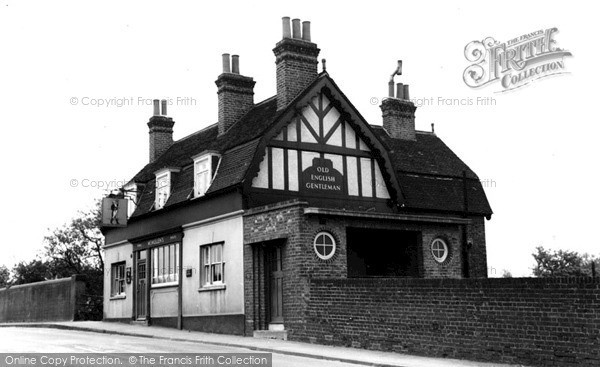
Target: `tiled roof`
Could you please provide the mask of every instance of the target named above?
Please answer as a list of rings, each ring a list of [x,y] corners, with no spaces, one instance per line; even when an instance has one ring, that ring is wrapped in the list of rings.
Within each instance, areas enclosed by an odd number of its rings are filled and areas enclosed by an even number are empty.
[[[438,210],[442,208],[447,211],[461,212],[465,209],[463,171],[467,178],[466,192],[468,200],[467,204],[469,212],[490,215],[492,212],[481,183],[475,173],[435,134],[417,131],[415,142],[390,138],[382,126],[371,126],[382,142],[387,148],[398,178],[405,201],[405,207],[409,208],[429,210]]]
[[[277,102],[274,96],[255,106],[222,136],[217,136],[218,129],[216,123],[176,142],[154,162],[147,165],[134,177],[134,181],[146,184],[134,216],[138,216],[149,212],[154,202],[155,172],[163,167],[181,167],[181,171],[173,174],[173,179],[170,196],[166,206],[184,202],[192,197],[193,177],[192,157],[206,150],[219,151],[222,156],[214,179],[207,193],[214,193],[241,183],[244,179],[264,133],[276,123],[285,110],[277,111]],[[372,131],[386,149],[397,178],[403,197],[404,207],[408,209],[456,212],[463,212],[465,205],[464,195],[465,189],[462,176],[466,172],[467,182],[466,188],[469,212],[489,216],[492,212],[480,182],[476,174],[435,135],[430,133],[417,132],[415,142],[390,138],[380,125],[369,125]],[[327,78],[332,88],[339,88],[327,74],[321,74],[319,79]],[[302,94],[306,93],[317,83],[313,83]]]

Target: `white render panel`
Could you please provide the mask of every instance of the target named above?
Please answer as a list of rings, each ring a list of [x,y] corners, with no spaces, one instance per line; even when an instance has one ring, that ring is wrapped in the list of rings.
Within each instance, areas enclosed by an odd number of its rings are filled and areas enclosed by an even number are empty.
[[[322,108],[324,109],[328,106],[330,102],[328,98],[324,95],[322,93],[322,98],[323,104]]]
[[[340,155],[330,154],[326,154],[325,153],[324,158],[331,160],[333,164],[333,168],[340,172],[343,176],[344,175],[343,166],[343,157]]]
[[[306,126],[304,122],[301,122],[301,137],[300,135],[301,142],[315,143],[317,142],[313,135]]]
[[[371,163],[371,158],[360,158],[361,170],[362,197],[373,197],[372,189],[373,190],[372,182]]]
[[[283,149],[279,148],[272,148],[272,176],[273,174],[272,181],[273,189],[277,189],[282,190],[284,189],[284,158]]]
[[[293,141],[293,142],[297,141],[297,123],[295,118],[288,126],[287,129],[287,140],[289,141]]]
[[[319,129],[319,119],[312,107],[308,106],[302,110],[303,115],[307,121],[314,130],[318,135]]]
[[[352,127],[347,123],[345,123],[345,131],[346,143],[346,147],[352,149],[356,149],[356,135]]]
[[[252,186],[258,188],[268,188],[268,179],[269,175],[268,168],[268,148],[266,148],[264,156],[259,166],[259,171],[257,176],[253,179]]]
[[[326,136],[330,131],[333,126],[338,120],[340,118],[340,114],[337,110],[336,108],[332,108],[323,119],[324,135]]]
[[[381,170],[378,163],[375,160],[375,177],[376,191],[376,195],[378,198],[389,199],[390,197],[389,193],[386,186],[385,182],[383,178]]]
[[[352,196],[359,196],[358,187],[358,183],[357,158],[355,157],[347,157],[347,176],[348,194]]]
[[[306,170],[308,167],[312,166],[313,158],[321,157],[320,156],[320,154],[315,152],[310,152],[302,151],[302,171]]]
[[[290,191],[299,191],[298,168],[298,150],[288,150],[288,183]]]

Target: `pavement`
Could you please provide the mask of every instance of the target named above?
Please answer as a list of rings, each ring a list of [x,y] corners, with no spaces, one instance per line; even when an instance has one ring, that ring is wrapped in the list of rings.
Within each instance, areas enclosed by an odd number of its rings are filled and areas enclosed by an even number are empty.
[[[153,326],[135,325],[130,324],[96,321],[81,321],[77,322],[1,323],[0,327],[26,327],[49,328],[120,335],[176,341],[190,342],[213,345],[244,348],[257,351],[304,357],[363,365],[383,367],[428,367],[432,366],[449,367],[494,367],[517,366],[515,365],[469,361],[446,358],[435,358],[388,352],[374,351],[362,349],[304,343],[300,342],[206,333]]]

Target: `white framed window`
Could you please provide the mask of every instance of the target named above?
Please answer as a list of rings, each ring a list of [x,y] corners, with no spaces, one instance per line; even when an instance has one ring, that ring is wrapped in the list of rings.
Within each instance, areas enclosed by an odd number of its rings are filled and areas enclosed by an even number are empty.
[[[448,257],[449,252],[449,248],[445,241],[441,238],[437,238],[432,241],[431,246],[431,252],[436,262],[441,263],[443,263]]]
[[[154,209],[156,210],[161,209],[165,206],[169,198],[171,191],[171,185],[173,173],[177,173],[181,169],[173,167],[169,168],[164,168],[154,173],[156,178],[155,201]]]
[[[128,204],[127,217],[130,218],[136,208],[137,199],[138,195],[137,190],[137,186],[135,183],[132,183],[128,184],[123,187],[124,191],[125,198],[129,199],[128,200]]]
[[[201,263],[200,281],[201,287],[206,287],[225,284],[225,263],[223,259],[223,242],[210,244],[200,246],[200,265]]]
[[[155,209],[159,209],[163,208],[167,201],[170,194],[170,173],[166,173],[156,178],[156,198]]]
[[[204,195],[210,187],[217,165],[220,156],[215,152],[209,151],[211,152],[206,151],[196,156],[192,157],[194,161],[194,197],[200,197]]]
[[[152,286],[157,286],[174,285],[178,283],[179,277],[178,271],[179,269],[179,243],[170,244],[151,248],[152,266]]]
[[[197,197],[203,196],[207,190],[210,184],[210,178],[211,171],[210,167],[211,161],[211,156],[207,156],[203,158],[196,161],[194,169],[195,171],[195,191],[194,196]]]
[[[118,262],[120,263],[115,263],[111,265],[111,297],[121,296],[125,296],[125,262]]]
[[[319,232],[315,237],[313,242],[314,250],[318,257],[323,260],[328,260],[332,258],[335,253],[336,249],[336,242],[334,237],[328,232]]]

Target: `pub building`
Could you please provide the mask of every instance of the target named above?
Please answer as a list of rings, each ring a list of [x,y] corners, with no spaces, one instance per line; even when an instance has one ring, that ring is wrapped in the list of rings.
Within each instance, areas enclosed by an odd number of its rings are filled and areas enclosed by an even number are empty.
[[[182,139],[172,141],[174,120],[166,114],[167,101],[154,101],[154,114],[149,120],[149,161],[118,194],[128,200],[127,226],[104,226],[105,273],[111,276],[104,284],[104,319],[211,332],[245,335],[284,335],[302,324],[303,289],[308,278],[394,277],[455,278],[487,276],[484,219],[491,219],[492,212],[478,177],[435,133],[415,130],[415,106],[409,99],[408,85],[395,84],[391,76],[388,97],[381,102],[383,120],[371,124],[364,119],[321,63],[322,72],[318,73],[318,46],[311,41],[310,23],[284,17],[282,38],[275,46],[276,95],[256,104],[253,97],[254,79],[240,74],[238,55],[223,54],[223,73],[217,77],[218,122]]]

